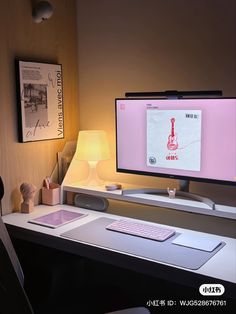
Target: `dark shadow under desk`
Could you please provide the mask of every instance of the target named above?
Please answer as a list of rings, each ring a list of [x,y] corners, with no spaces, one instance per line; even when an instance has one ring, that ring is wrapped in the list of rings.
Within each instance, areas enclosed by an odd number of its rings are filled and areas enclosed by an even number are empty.
[[[39,309],[36,313],[51,314],[62,314],[66,313],[71,314],[101,314],[119,309],[136,306],[147,306],[148,302],[153,302],[149,307],[152,314],[159,313],[169,313],[170,307],[166,305],[172,301],[177,303],[172,309],[184,312],[184,308],[179,305],[179,300],[201,300],[198,292],[195,288],[175,283],[171,281],[158,278],[138,272],[134,270],[124,268],[82,257],[73,254],[40,245],[16,239],[13,242],[22,264],[25,275],[27,292],[33,302],[34,308]],[[236,304],[233,300],[227,299],[228,304],[227,308],[232,310]],[[206,309],[201,312],[210,313],[220,313],[219,309]],[[46,299],[48,311],[41,311],[42,301]]]

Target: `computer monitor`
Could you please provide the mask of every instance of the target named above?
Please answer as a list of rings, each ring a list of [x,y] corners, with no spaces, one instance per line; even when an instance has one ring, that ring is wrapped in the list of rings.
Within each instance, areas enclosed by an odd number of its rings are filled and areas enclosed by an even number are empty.
[[[119,98],[115,99],[116,121],[116,163],[118,172],[179,179],[184,182],[197,181],[236,186],[236,98],[231,97],[211,98],[190,98],[174,99],[176,98]]]

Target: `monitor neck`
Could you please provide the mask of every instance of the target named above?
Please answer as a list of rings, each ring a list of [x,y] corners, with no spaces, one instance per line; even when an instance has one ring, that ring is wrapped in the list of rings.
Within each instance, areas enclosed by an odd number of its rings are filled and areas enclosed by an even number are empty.
[[[179,191],[185,192],[189,192],[189,187],[190,183],[189,180],[179,180]]]

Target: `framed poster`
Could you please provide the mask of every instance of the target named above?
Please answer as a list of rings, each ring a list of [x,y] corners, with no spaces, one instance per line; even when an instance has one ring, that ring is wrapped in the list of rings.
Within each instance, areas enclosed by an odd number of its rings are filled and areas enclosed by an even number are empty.
[[[63,104],[62,66],[59,64],[55,64],[23,61],[17,60],[16,63],[17,87],[18,116],[19,140],[21,142],[26,142],[64,138],[64,127]]]

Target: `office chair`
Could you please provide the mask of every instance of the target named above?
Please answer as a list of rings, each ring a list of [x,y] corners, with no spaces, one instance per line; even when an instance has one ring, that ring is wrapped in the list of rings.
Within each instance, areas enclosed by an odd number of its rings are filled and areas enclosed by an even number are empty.
[[[1,217],[2,211],[1,201],[4,195],[4,187],[3,182],[0,176],[0,208],[1,212],[0,219],[0,301],[0,313],[6,314],[11,313],[11,314],[16,313],[32,314],[33,312],[32,308],[23,287],[24,281],[24,276],[21,267],[20,263],[16,254],[7,230],[3,222]]]
[[[1,201],[4,195],[4,187],[3,182],[1,176],[0,177],[0,214],[2,217],[2,206]]]
[[[0,313],[7,314],[13,314],[17,313],[26,314],[32,314],[33,310],[31,305],[26,294],[23,286],[24,282],[24,277],[19,260],[18,259],[13,246],[7,230],[0,216],[0,301]]]

